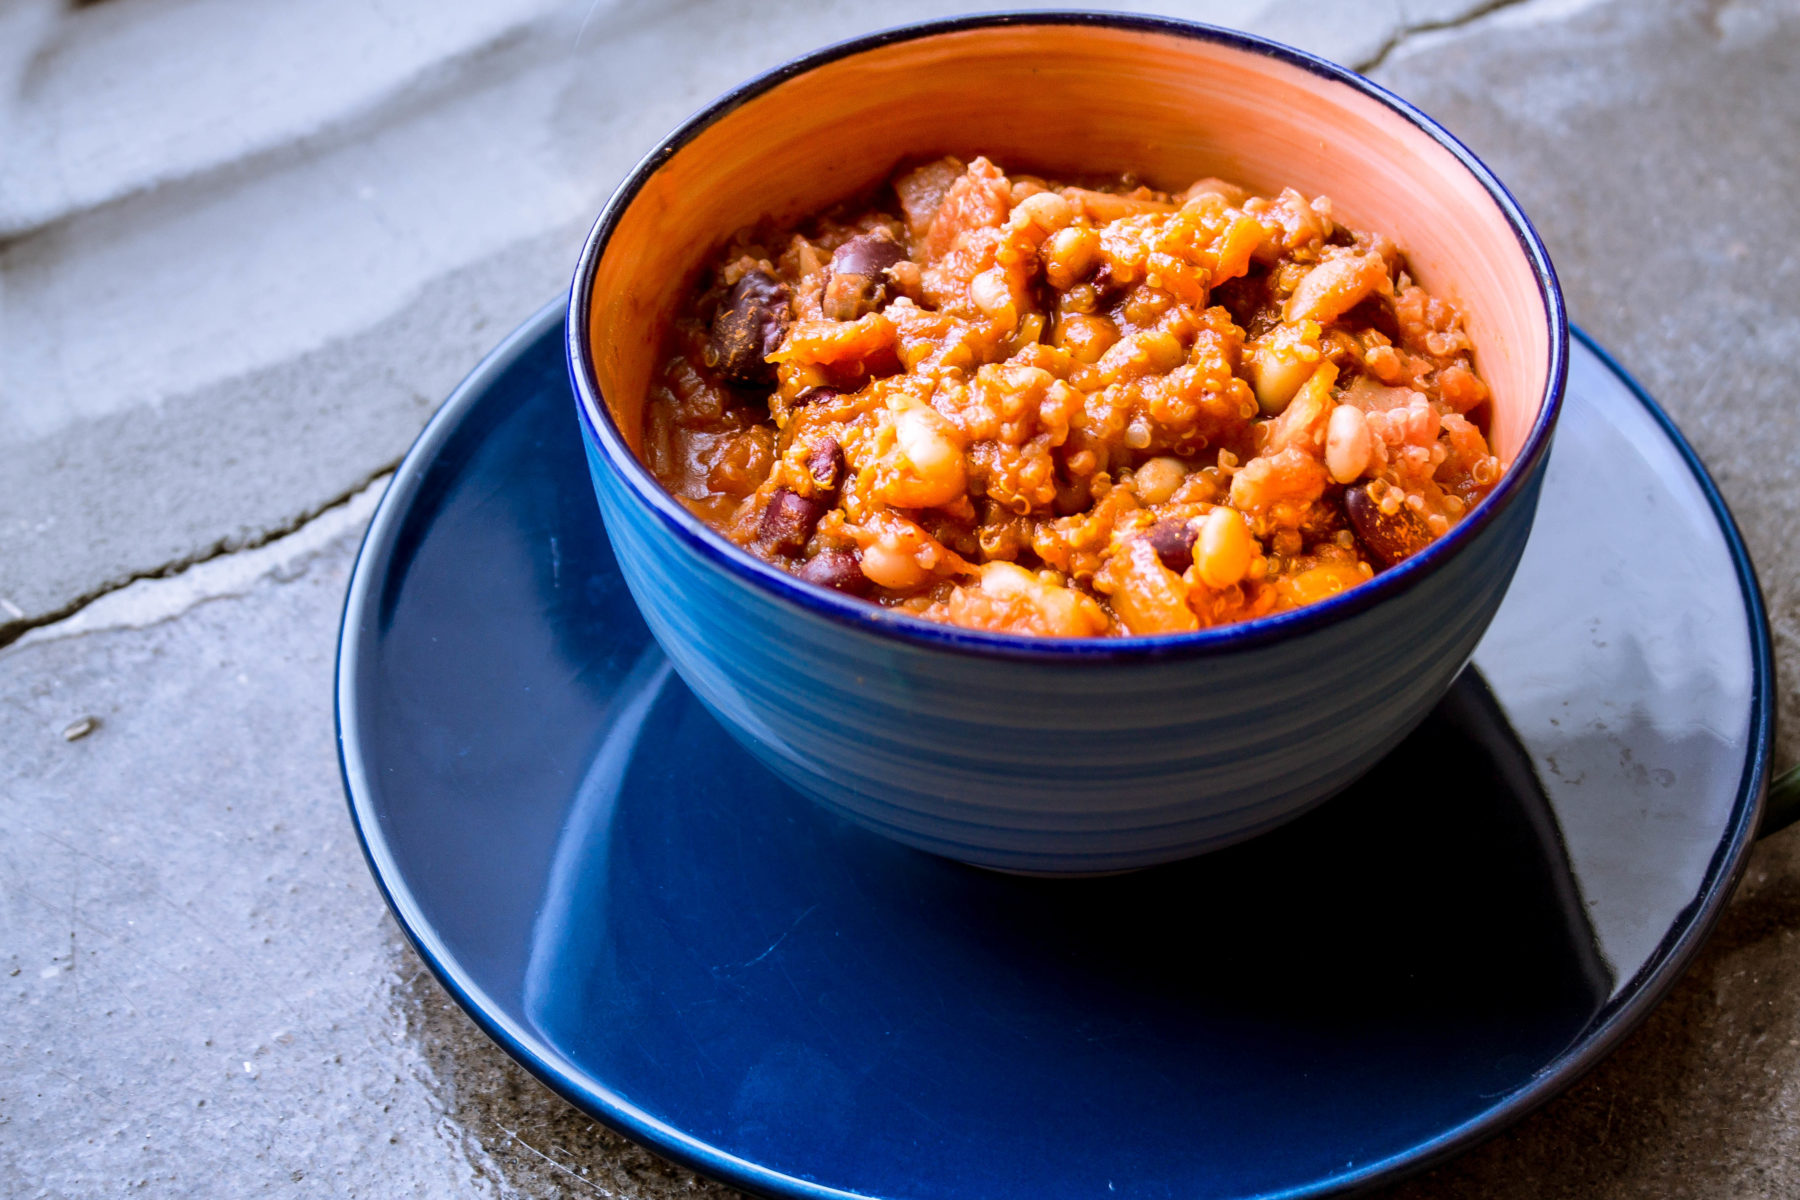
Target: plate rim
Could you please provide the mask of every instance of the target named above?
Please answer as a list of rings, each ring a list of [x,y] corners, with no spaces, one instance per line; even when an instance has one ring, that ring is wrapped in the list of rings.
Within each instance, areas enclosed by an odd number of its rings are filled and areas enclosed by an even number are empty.
[[[525,353],[566,323],[567,304],[560,296],[543,307],[491,350],[450,394],[398,465],[358,548],[340,621],[333,683],[335,736],[347,805],[366,863],[396,923],[438,982],[491,1040],[547,1087],[593,1119],[673,1162],[716,1181],[756,1194],[804,1200],[888,1200],[800,1179],[726,1152],[653,1116],[578,1068],[505,1012],[464,970],[430,925],[399,868],[375,812],[370,773],[357,737],[360,643],[374,619],[374,598],[390,564],[395,537],[427,470],[468,412]],[[1708,864],[1700,891],[1644,966],[1571,1042],[1523,1087],[1481,1114],[1395,1154],[1297,1187],[1258,1194],[1258,1200],[1282,1200],[1354,1194],[1422,1172],[1492,1137],[1562,1093],[1600,1062],[1659,1004],[1711,934],[1745,869],[1764,809],[1772,750],[1774,705],[1772,643],[1765,604],[1755,570],[1730,508],[1688,440],[1645,388],[1599,343],[1571,322],[1570,334],[1644,406],[1699,485],[1733,561],[1749,627],[1752,679],[1748,753],[1733,804],[1734,818]]]

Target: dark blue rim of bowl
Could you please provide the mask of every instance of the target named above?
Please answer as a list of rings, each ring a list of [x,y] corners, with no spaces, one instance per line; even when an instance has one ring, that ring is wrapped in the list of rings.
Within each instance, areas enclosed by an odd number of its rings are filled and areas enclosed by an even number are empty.
[[[716,565],[805,609],[878,635],[898,635],[930,648],[995,657],[1087,661],[1215,655],[1297,635],[1354,615],[1426,580],[1510,504],[1547,454],[1567,379],[1568,327],[1563,298],[1548,252],[1514,198],[1478,158],[1429,116],[1379,85],[1326,60],[1254,35],[1176,19],[1073,11],[1029,11],[972,15],[900,27],[827,46],[749,80],[689,118],[643,159],[614,192],[588,235],[572,281],[566,335],[570,371],[583,427],[601,449],[607,464],[672,533]],[[978,29],[1034,25],[1089,26],[1218,42],[1301,68],[1379,101],[1429,135],[1477,178],[1507,219],[1534,273],[1547,314],[1551,361],[1543,400],[1525,444],[1507,474],[1464,520],[1422,552],[1345,593],[1288,612],[1186,634],[1064,639],[988,632],[928,621],[808,584],[757,558],[709,528],[671,496],[631,451],[601,398],[589,338],[592,280],[612,233],[646,182],[681,149],[719,120],[789,80],[844,57],[911,40]]]
[[[720,1150],[640,1109],[555,1052],[529,1025],[508,1015],[439,939],[400,869],[381,823],[377,791],[362,745],[358,682],[366,669],[360,644],[376,628],[377,604],[405,517],[415,503],[425,475],[469,410],[529,347],[548,334],[567,309],[556,300],[498,346],[451,395],[411,448],[373,516],[351,576],[340,631],[334,690],[339,759],[351,816],[376,884],[410,942],[439,981],[489,1037],[553,1091],[616,1131],[699,1173],[756,1194],[812,1200],[867,1200],[859,1196],[781,1174]],[[1752,562],[1728,507],[1697,455],[1659,404],[1603,349],[1577,328],[1572,332],[1624,382],[1670,439],[1700,487],[1727,544],[1749,619],[1752,678],[1749,752],[1735,797],[1733,818],[1709,864],[1695,901],[1681,914],[1670,934],[1630,981],[1618,985],[1615,1000],[1527,1085],[1482,1114],[1386,1159],[1305,1186],[1264,1196],[1260,1200],[1288,1200],[1360,1192],[1442,1163],[1529,1114],[1590,1070],[1641,1022],[1685,970],[1710,934],[1744,870],[1767,792],[1774,719],[1772,647],[1766,612]]]

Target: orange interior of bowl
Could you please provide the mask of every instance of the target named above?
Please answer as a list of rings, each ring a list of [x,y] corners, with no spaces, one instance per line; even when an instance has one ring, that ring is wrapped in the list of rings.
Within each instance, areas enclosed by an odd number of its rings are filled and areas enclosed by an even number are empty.
[[[1330,197],[1341,223],[1387,234],[1403,248],[1421,285],[1462,309],[1479,371],[1494,393],[1491,440],[1505,463],[1517,457],[1543,401],[1550,363],[1549,322],[1535,277],[1511,226],[1483,185],[1454,155],[1383,103],[1298,66],[1230,45],[1167,33],[1061,25],[990,26],[923,37],[849,55],[802,74],[740,105],[683,146],[645,183],[615,228],[595,271],[589,332],[601,391],[629,444],[638,448],[645,394],[659,362],[664,332],[703,264],[733,232],[766,216],[789,222],[820,211],[884,180],[902,160],[942,154],[987,155],[1003,168],[1066,176],[1135,172],[1153,186],[1174,190],[1212,174],[1271,195],[1285,186]]]

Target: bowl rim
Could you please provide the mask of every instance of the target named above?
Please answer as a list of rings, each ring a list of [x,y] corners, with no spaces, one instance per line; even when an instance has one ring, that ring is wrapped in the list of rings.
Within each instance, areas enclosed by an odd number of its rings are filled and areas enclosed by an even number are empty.
[[[713,565],[787,603],[876,637],[899,637],[925,648],[997,658],[1108,662],[1123,659],[1214,656],[1286,639],[1347,619],[1425,582],[1492,523],[1537,474],[1549,449],[1566,388],[1570,333],[1563,295],[1547,249],[1513,196],[1484,163],[1439,123],[1399,96],[1344,66],[1258,35],[1177,18],[1071,10],[1024,10],[973,14],[907,24],[830,44],[753,76],[685,119],[644,156],[612,193],[587,235],[572,279],[565,330],[566,354],[582,428],[629,491],[668,531]],[[982,29],[1041,25],[1108,28],[1216,43],[1292,65],[1379,102],[1430,137],[1476,178],[1510,226],[1536,281],[1547,319],[1550,362],[1541,403],[1520,452],[1494,489],[1455,527],[1424,550],[1353,589],[1292,610],[1188,633],[1076,638],[1001,633],[939,623],[812,585],[740,548],[696,517],[659,483],[628,445],[601,396],[589,335],[593,280],[610,238],[646,183],[685,146],[726,116],[798,76],[845,58],[905,42]]]

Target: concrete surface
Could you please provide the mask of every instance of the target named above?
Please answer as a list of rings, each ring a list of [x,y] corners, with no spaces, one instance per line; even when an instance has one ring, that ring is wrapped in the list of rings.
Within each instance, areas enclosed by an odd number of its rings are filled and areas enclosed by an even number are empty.
[[[887,24],[957,12],[955,0],[908,0],[875,8],[849,0],[797,0],[753,5],[695,0],[526,0],[452,5],[325,0],[280,13],[227,0],[0,0],[0,643],[125,581],[268,540],[392,468],[436,402],[499,337],[566,285],[581,238],[613,185],[680,118],[742,79],[816,46]],[[1347,61],[1370,60],[1408,29],[1454,20],[1479,0],[1362,0],[1310,10],[1277,0],[1204,0],[1139,6],[1254,26]]]
[[[383,910],[342,810],[329,709],[334,629],[354,542],[383,478],[442,395],[508,328],[561,288],[584,225],[633,158],[686,111],[748,73],[827,39],[956,7],[942,0],[865,7],[837,0],[747,6],[530,0],[481,5],[319,3],[291,13],[219,0],[0,0],[0,644],[0,814],[0,1179],[19,1196],[250,1195],[293,1189],[333,1195],[664,1196],[721,1191],[598,1129],[541,1088],[483,1038],[427,977]],[[1467,140],[1513,187],[1554,253],[1574,314],[1651,387],[1702,450],[1742,521],[1771,603],[1789,713],[1800,619],[1800,421],[1793,408],[1800,343],[1800,151],[1800,7],[1787,3],[1220,3],[1178,10],[1256,28],[1373,70]],[[1403,1197],[1747,1197],[1800,1195],[1800,832],[1760,845],[1746,883],[1696,968],[1624,1047],[1575,1089],[1488,1146],[1392,1193]],[[1795,762],[1795,733],[1782,733],[1777,765]]]

